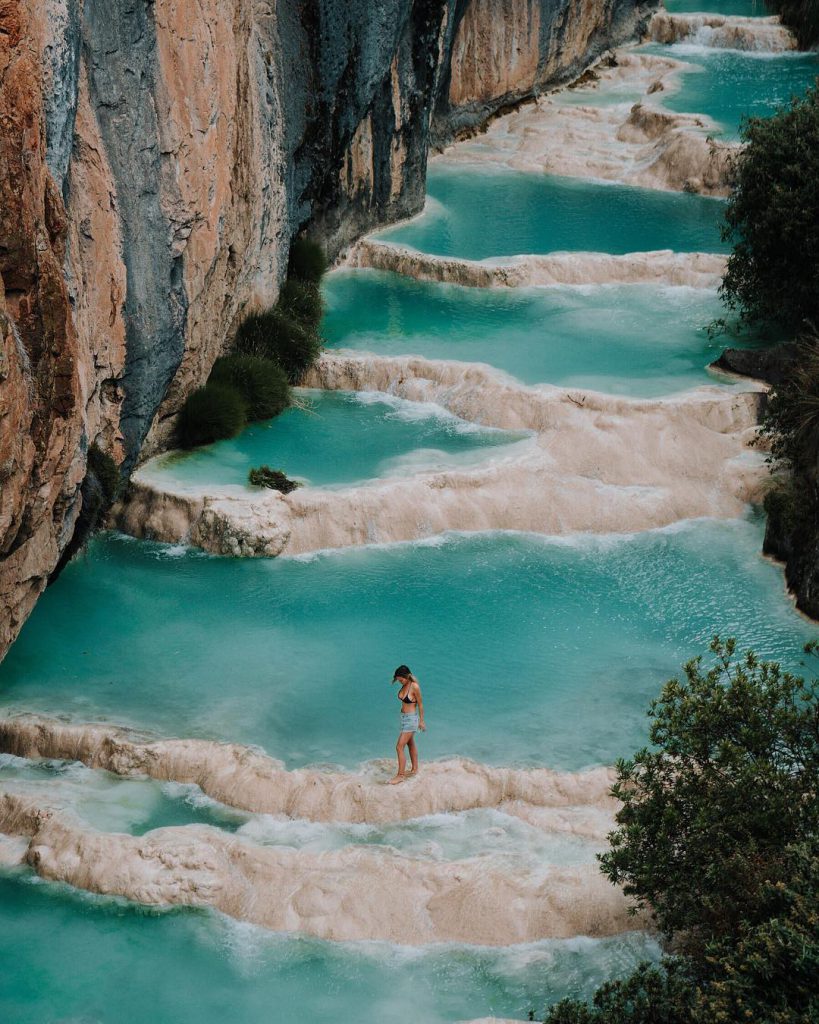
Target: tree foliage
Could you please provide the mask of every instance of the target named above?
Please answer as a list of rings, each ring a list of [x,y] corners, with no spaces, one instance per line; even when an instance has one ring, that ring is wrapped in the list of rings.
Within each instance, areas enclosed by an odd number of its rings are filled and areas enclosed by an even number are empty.
[[[752,652],[736,659],[734,641],[715,638],[711,646],[717,662],[706,671],[700,657],[686,663],[683,680],[671,679],[649,709],[651,748],[644,748],[631,759],[618,762],[614,794],[624,804],[617,816],[618,829],[609,836],[610,850],[601,857],[602,871],[641,906],[650,906],[661,929],[668,935],[683,933],[687,947],[701,948],[708,940],[734,935],[742,922],[754,921],[763,885],[778,877],[782,851],[788,844],[807,840],[819,824],[816,783],[819,778],[819,687],[783,671],[777,663],[759,661]]]
[[[773,321],[791,329],[800,329],[806,320],[815,321],[819,312],[819,89],[813,87],[801,100],[793,99],[790,105],[771,117],[746,119],[740,133],[746,145],[735,160],[735,183],[727,204],[723,238],[734,243],[720,292],[730,308],[739,310],[746,323]]]
[[[710,647],[716,662],[707,669],[699,657],[686,664],[683,679],[671,679],[650,709],[652,746],[619,763],[614,791],[622,802],[608,852],[601,856],[603,872],[652,914],[677,951],[657,964],[641,964],[629,977],[603,985],[590,1004],[566,999],[545,1014],[549,1024],[809,1024],[819,1018],[819,687],[749,653],[738,658],[734,641],[715,638]]]

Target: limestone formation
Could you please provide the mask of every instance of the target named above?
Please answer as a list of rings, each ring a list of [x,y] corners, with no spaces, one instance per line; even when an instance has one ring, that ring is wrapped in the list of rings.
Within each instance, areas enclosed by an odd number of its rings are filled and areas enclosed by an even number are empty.
[[[566,827],[557,830],[574,832],[573,815],[582,818],[578,834],[597,836],[606,825],[605,815],[615,806],[608,792],[615,778],[612,769],[599,768],[581,772],[559,772],[543,768],[525,769],[486,766],[460,758],[426,763],[422,778],[396,788],[384,784],[392,774],[393,762],[375,762],[357,774],[311,768],[287,770],[282,763],[257,750],[239,745],[196,739],[158,739],[104,724],[69,723],[31,714],[0,718],[0,752],[27,758],[44,758],[76,761],[126,776],[146,775],[157,780],[197,784],[208,797],[253,813],[278,814],[315,821],[390,822],[439,813],[498,807],[539,827],[538,820],[549,829],[565,815]]]
[[[620,50],[614,60],[604,60],[595,66],[589,81],[576,84],[569,103],[565,92],[548,94],[492,122],[482,134],[446,148],[443,158],[448,164],[493,164],[533,173],[548,173],[621,182],[643,187],[723,196],[729,192],[732,156],[738,145],[714,141],[716,126],[702,115],[670,113],[657,101],[665,92],[675,90],[686,63],[674,58]],[[588,96],[589,104],[579,103]]]
[[[595,863],[572,868],[551,867],[536,873],[513,874],[481,858],[450,862],[416,860],[390,851],[355,846],[316,854],[287,847],[263,847],[205,825],[160,828],[139,837],[92,831],[71,816],[25,795],[0,791],[0,831],[30,837],[23,859],[42,877],[98,893],[125,897],[143,904],[211,907],[233,917],[280,931],[295,931],[339,941],[371,939],[418,944],[446,941],[483,945],[519,943],[577,935],[608,936],[635,928],[626,897],[601,875]]]
[[[520,287],[564,285],[651,283],[660,285],[717,288],[727,260],[722,255],[709,253],[680,253],[669,250],[630,253],[619,255],[594,252],[566,252],[493,258],[480,261],[428,254],[399,244],[368,237],[358,242],[349,253],[345,265],[391,271],[423,280],[473,287]]]
[[[783,52],[797,48],[797,41],[792,32],[781,23],[778,16],[766,17],[742,17],[708,13],[683,14],[661,11],[654,14],[648,26],[648,38],[660,43],[669,44],[684,42],[711,47],[750,51]]]

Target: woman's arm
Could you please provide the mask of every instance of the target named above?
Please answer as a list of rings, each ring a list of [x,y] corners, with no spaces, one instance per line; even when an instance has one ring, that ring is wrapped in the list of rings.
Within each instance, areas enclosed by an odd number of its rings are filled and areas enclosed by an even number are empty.
[[[418,708],[419,718],[419,728],[421,731],[425,731],[425,726],[423,702],[420,686],[416,680],[414,680],[415,690],[415,694]]]

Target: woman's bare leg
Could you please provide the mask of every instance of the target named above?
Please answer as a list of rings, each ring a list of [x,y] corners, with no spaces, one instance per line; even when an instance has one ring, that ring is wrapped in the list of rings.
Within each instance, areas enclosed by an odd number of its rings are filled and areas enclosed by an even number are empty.
[[[406,761],[404,748],[412,734],[402,732],[399,736],[396,746],[397,760],[398,767],[396,776],[390,780],[390,784],[397,784],[404,781]]]
[[[417,746],[414,738],[414,734],[411,734],[408,742],[408,748],[411,761],[411,770],[410,774],[415,774],[418,770],[418,755]]]

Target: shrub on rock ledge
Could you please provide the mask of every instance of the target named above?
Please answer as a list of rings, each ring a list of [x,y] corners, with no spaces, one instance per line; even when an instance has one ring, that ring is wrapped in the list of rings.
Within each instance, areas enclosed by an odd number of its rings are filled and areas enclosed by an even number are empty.
[[[285,281],[281,289],[278,304],[280,309],[307,327],[316,330],[320,323],[323,313],[323,305],[321,295],[317,284],[305,282],[292,278]]]
[[[236,354],[218,359],[211,370],[210,382],[230,385],[240,393],[247,407],[247,418],[251,421],[270,419],[280,414],[291,402],[290,386],[284,370],[271,360],[256,356]]]
[[[317,358],[321,350],[321,340],[315,332],[307,328],[290,314],[278,307],[269,310],[250,314],[241,325],[237,334],[236,345],[238,352],[272,360],[283,369],[291,383],[296,383]]]
[[[246,406],[241,394],[233,387],[226,383],[215,381],[192,393],[187,399],[180,412],[176,429],[178,442],[182,447],[189,448],[236,436],[246,425]]]
[[[285,494],[289,493],[301,486],[298,482],[289,479],[282,471],[273,469],[266,465],[249,470],[248,478],[250,485],[273,489]]]
[[[304,282],[310,282],[317,284],[327,270],[327,259],[321,247],[316,243],[308,239],[302,238],[294,240],[291,246],[289,259],[288,276]]]

